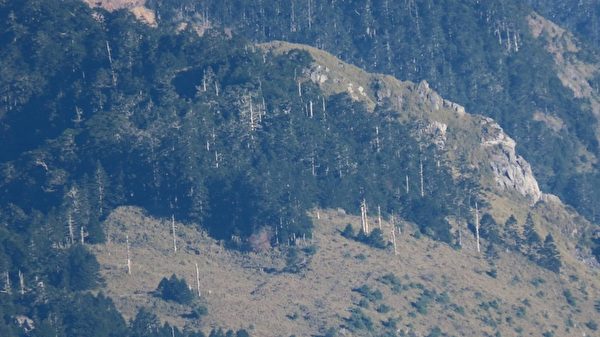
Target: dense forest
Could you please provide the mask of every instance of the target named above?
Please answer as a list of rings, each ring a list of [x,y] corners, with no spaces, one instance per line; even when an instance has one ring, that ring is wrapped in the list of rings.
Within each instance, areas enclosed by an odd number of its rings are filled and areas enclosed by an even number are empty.
[[[176,27],[183,22],[204,25],[210,24],[229,28],[253,41],[283,40],[307,44],[326,50],[346,61],[370,71],[390,74],[400,79],[418,82],[425,79],[444,97],[465,106],[467,111],[492,117],[517,141],[519,152],[532,164],[534,172],[544,191],[556,194],[593,222],[598,222],[598,213],[595,209],[600,199],[599,190],[588,187],[600,185],[600,172],[594,158],[600,153],[595,130],[597,124],[587,100],[577,98],[559,81],[552,57],[546,50],[543,42],[532,37],[526,18],[534,8],[569,27],[584,41],[598,41],[598,4],[594,1],[474,1],[470,0],[410,1],[367,0],[363,1],[197,1],[192,0],[164,1],[151,0],[146,4],[156,12],[161,25]],[[558,131],[533,116],[537,112],[545,113],[565,123]],[[597,49],[586,47],[574,54],[581,59],[598,63]],[[598,80],[589,82],[598,91]]]
[[[209,29],[201,38],[192,28],[174,32],[168,27],[152,28],[136,21],[128,12],[93,10],[78,1],[31,0],[0,2],[0,102],[0,242],[0,260],[4,289],[1,295],[0,335],[7,336],[23,335],[22,325],[14,317],[27,317],[39,324],[28,336],[172,336],[201,336],[201,332],[181,331],[160,324],[157,317],[143,309],[131,323],[123,320],[108,297],[88,293],[103,281],[98,277],[99,264],[85,246],[105,241],[102,222],[117,205],[139,205],[157,217],[171,216],[207,231],[215,238],[227,240],[235,249],[248,250],[245,238],[264,228],[274,233],[272,243],[288,241],[301,234],[310,235],[312,224],[306,212],[314,207],[342,208],[356,214],[363,199],[386,216],[393,212],[418,224],[421,232],[449,244],[456,244],[446,217],[463,213],[477,198],[477,183],[468,179],[454,181],[440,149],[416,137],[420,122],[400,123],[392,109],[380,108],[372,113],[345,94],[327,97],[312,82],[303,80],[302,73],[311,61],[308,53],[296,50],[277,56],[255,48],[243,37]],[[234,332],[213,331],[210,336],[234,336]],[[419,175],[427,176],[425,185],[419,186]]]

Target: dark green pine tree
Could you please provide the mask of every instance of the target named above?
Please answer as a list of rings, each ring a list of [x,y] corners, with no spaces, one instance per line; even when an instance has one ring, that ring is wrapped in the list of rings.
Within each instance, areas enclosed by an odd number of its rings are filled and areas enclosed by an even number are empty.
[[[161,280],[158,286],[157,291],[160,296],[165,300],[169,301],[173,301],[182,304],[188,304],[192,302],[194,296],[192,292],[183,278],[180,279],[174,274],[168,279],[165,277]]]
[[[540,236],[535,228],[535,224],[530,213],[529,213],[526,219],[524,227],[524,236],[527,246],[525,249],[525,253],[531,260],[536,261],[538,260],[539,249],[540,250],[542,246],[542,241]]]
[[[521,245],[523,240],[519,232],[517,227],[518,223],[513,214],[505,221],[505,237],[504,241],[509,245],[514,247],[516,250],[520,250]]]
[[[560,259],[560,254],[554,240],[552,235],[548,234],[545,239],[542,247],[540,251],[539,265],[552,271],[559,274],[562,263]]]
[[[539,234],[537,232],[535,228],[535,225],[533,221],[531,213],[530,212],[527,216],[526,221],[524,227],[524,236],[527,244],[531,246],[535,246],[541,244],[541,238]]]

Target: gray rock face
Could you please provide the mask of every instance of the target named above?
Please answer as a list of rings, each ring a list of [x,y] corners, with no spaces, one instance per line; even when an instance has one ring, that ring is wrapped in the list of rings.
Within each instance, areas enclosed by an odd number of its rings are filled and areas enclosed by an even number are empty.
[[[516,154],[515,148],[516,144],[514,140],[504,133],[502,128],[496,123],[492,119],[483,117],[481,120],[482,128],[482,146],[489,156],[489,164],[494,175],[494,178],[498,186],[502,189],[514,190],[526,197],[534,204],[542,198],[542,193],[532,172],[530,164],[522,157]]]

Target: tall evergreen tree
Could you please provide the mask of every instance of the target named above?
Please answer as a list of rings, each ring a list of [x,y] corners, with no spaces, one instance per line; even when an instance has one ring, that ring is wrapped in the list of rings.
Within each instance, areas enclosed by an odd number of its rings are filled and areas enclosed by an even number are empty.
[[[559,274],[562,263],[560,258],[560,254],[552,235],[548,234],[545,239],[542,247],[540,251],[539,264],[543,267],[548,269]]]

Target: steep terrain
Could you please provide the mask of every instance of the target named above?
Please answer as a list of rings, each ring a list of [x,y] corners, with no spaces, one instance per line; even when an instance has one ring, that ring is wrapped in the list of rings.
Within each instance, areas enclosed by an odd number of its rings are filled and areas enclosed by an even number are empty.
[[[437,327],[448,336],[493,336],[498,332],[503,336],[538,336],[546,332],[553,332],[555,336],[593,336],[593,332],[585,324],[597,317],[593,306],[600,293],[597,272],[568,263],[562,274],[558,275],[533,264],[520,254],[509,251],[498,251],[498,257],[490,258],[476,252],[474,237],[470,233],[464,236],[462,249],[455,249],[424,237],[415,238],[415,226],[402,222],[397,230],[398,255],[394,255],[393,248],[377,249],[340,236],[342,230],[349,222],[357,230],[361,218],[333,210],[311,212],[316,226],[311,239],[299,240],[297,248],[282,245],[267,253],[245,254],[225,250],[216,241],[177,222],[178,251],[174,254],[169,220],[155,219],[134,208],[119,208],[107,219],[110,242],[93,248],[102,266],[101,273],[106,281],[106,291],[126,317],[133,317],[140,307],[147,307],[159,313],[162,319],[182,327],[186,325],[208,329],[215,326],[227,326],[247,329],[255,336],[324,335],[330,327],[344,335],[380,335],[386,330],[408,336],[425,336]],[[152,295],[160,279],[173,273],[184,277],[196,292],[195,263],[200,267],[200,301],[208,306],[208,315],[198,320],[181,318],[189,309],[165,302]],[[297,273],[284,272],[287,249],[306,249],[311,254],[301,253],[296,263],[302,266]],[[128,276],[126,267],[125,234],[131,242],[132,273]],[[391,224],[384,220],[382,226],[386,241],[391,239]],[[382,294],[361,293],[358,289],[365,285]],[[374,227],[378,219],[371,218]]]
[[[577,46],[566,60],[571,66],[558,62],[545,40],[538,38],[538,29],[532,29],[531,18],[541,18],[524,1],[482,1],[460,0],[334,2],[326,1],[209,1],[201,2],[190,0],[173,3],[159,0],[148,2],[147,6],[161,16],[160,25],[176,28],[184,24],[222,27],[258,42],[281,40],[310,45],[327,51],[343,60],[372,72],[379,72],[418,83],[424,80],[445,98],[466,107],[468,111],[492,118],[517,142],[520,152],[530,163],[540,185],[545,190],[558,196],[593,222],[597,222],[595,207],[600,197],[595,190],[585,187],[600,183],[600,172],[596,163],[598,152],[598,122],[593,101],[573,92],[573,81],[579,81],[578,87],[591,87],[595,93],[600,86],[592,64],[599,64],[596,49],[585,42],[571,40],[572,46]],[[594,4],[579,0],[576,4],[534,4],[562,17],[567,15],[558,8],[568,7],[572,13],[578,8],[593,22],[594,11],[584,12],[585,8],[595,8]]]
[[[556,196],[542,193],[527,161],[516,153],[516,144],[492,119],[470,114],[461,106],[444,99],[431,89],[425,81],[419,84],[400,81],[390,76],[378,74],[370,74],[354,66],[342,62],[326,52],[307,46],[282,42],[274,42],[261,45],[265,49],[278,53],[295,48],[309,51],[315,60],[312,67],[304,72],[304,80],[316,82],[326,93],[333,94],[345,92],[356,100],[363,101],[372,110],[382,106],[398,111],[396,117],[404,121],[421,120],[422,124],[418,132],[429,142],[443,148],[449,149],[445,158],[458,176],[475,175],[486,192],[485,197],[489,202],[490,213],[501,215],[499,220],[503,221],[512,213],[521,215],[520,219],[524,220],[528,207],[538,204],[549,210],[554,209],[554,213],[545,224],[555,232],[565,232],[565,242],[576,242],[589,240],[593,229],[588,222],[564,206]],[[434,158],[428,158],[425,165],[435,165]],[[565,223],[565,216],[572,219]],[[556,212],[565,215],[556,217]],[[572,250],[572,255],[577,254]]]
[[[541,192],[527,162],[515,153],[515,142],[490,118],[468,114],[461,106],[443,99],[424,82],[417,84],[399,81],[389,76],[367,73],[311,46],[274,42],[258,46],[268,52],[282,55],[294,49],[307,50],[314,59],[298,78],[299,89],[313,81],[329,96],[345,93],[355,100],[364,102],[371,112],[385,108],[397,111],[396,118],[404,121],[421,120],[421,127],[415,132],[435,146],[452,149],[443,160],[455,169],[456,178],[469,173],[476,175],[485,192],[482,199],[488,202],[480,211],[492,214],[498,224],[503,224],[513,214],[522,225],[530,212],[542,237],[550,233],[556,238],[563,264],[560,274],[555,274],[534,264],[521,253],[500,244],[496,253],[484,253],[493,242],[484,239],[482,253],[477,253],[474,235],[461,217],[452,221],[454,234],[461,235],[461,249],[455,249],[415,234],[418,226],[402,221],[398,235],[398,256],[390,247],[382,251],[342,237],[340,233],[348,222],[358,229],[360,220],[340,210],[312,211],[315,226],[311,238],[297,241],[297,249],[281,245],[268,252],[244,254],[224,249],[222,245],[185,225],[176,223],[179,251],[174,253],[169,220],[154,219],[133,208],[119,208],[107,220],[108,244],[94,247],[107,283],[106,290],[126,317],[133,317],[141,307],[152,307],[166,321],[180,326],[189,325],[203,329],[221,326],[248,329],[261,336],[274,336],[322,334],[331,328],[363,335],[376,331],[395,330],[425,335],[437,327],[449,335],[533,335],[553,331],[556,335],[591,332],[585,324],[593,320],[595,300],[598,296],[597,265],[584,243],[590,239],[592,229],[588,222],[564,206],[558,198]],[[185,277],[194,290],[196,285],[195,263],[200,267],[201,302],[207,305],[210,313],[199,321],[181,318],[190,309],[166,303],[152,295],[161,278],[174,274]],[[300,273],[286,272],[286,252],[290,249],[316,250],[315,254],[300,254]],[[381,291],[384,298],[360,303],[363,296],[355,290],[365,284]],[[125,267],[125,235],[129,236],[133,261],[132,275],[127,275]],[[393,291],[381,278],[390,273],[398,277],[399,283]],[[374,323],[371,329],[356,322],[359,311]],[[391,224],[384,220],[382,224],[385,240],[391,242]],[[577,305],[568,305],[564,296],[575,293]],[[431,158],[426,158],[425,165],[435,165]],[[505,227],[499,225],[498,231],[507,235]],[[396,319],[395,329],[386,325]]]
[[[465,0],[336,2],[300,1],[125,1],[27,0],[0,2],[0,226],[0,336],[171,337],[227,337],[309,335],[415,336],[522,335],[562,336],[593,334],[598,328],[595,316],[600,309],[598,286],[600,235],[589,219],[595,219],[597,168],[597,56],[568,33],[515,1],[487,2]]]

